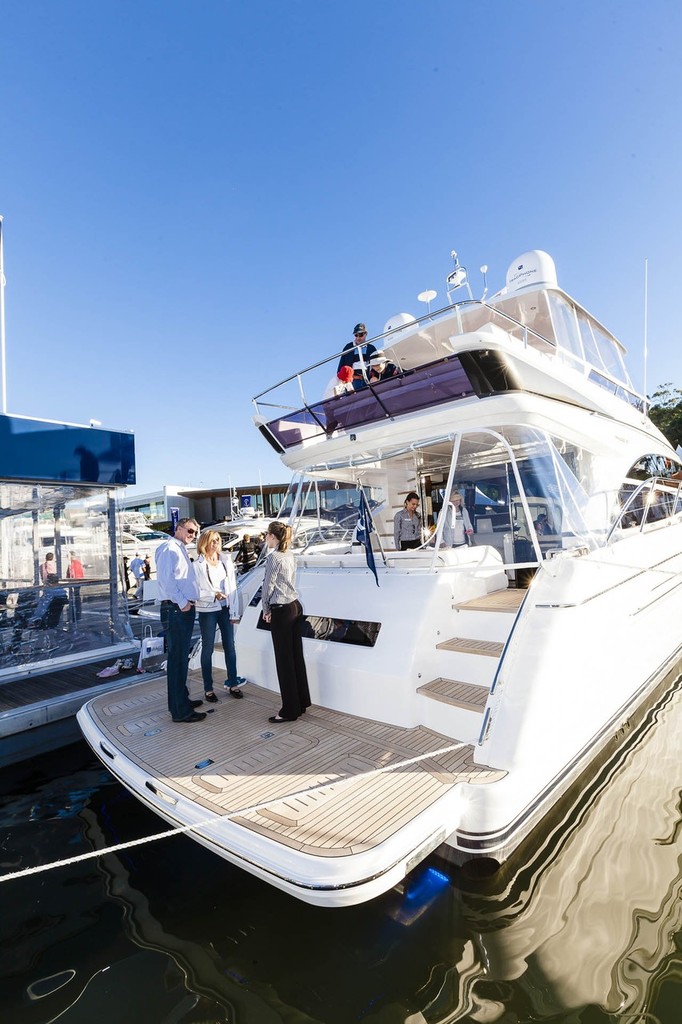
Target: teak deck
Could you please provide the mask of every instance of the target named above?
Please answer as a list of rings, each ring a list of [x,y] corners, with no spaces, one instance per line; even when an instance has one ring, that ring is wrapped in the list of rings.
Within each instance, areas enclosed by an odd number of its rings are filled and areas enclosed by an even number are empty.
[[[165,677],[96,697],[91,705],[93,717],[114,746],[150,775],[150,781],[219,815],[239,813],[234,821],[283,845],[319,856],[347,856],[378,845],[461,781],[486,784],[505,774],[473,763],[473,747],[420,727],[405,729],[314,706],[296,722],[272,726],[267,719],[280,708],[279,695],[250,683],[243,689],[244,699],[237,701],[224,692],[205,721],[192,724],[172,724],[167,711]],[[455,745],[455,749],[378,775],[376,770]],[[191,673],[191,696],[202,696],[200,673]],[[208,758],[213,763],[199,769]],[[256,810],[244,810],[267,803]]]

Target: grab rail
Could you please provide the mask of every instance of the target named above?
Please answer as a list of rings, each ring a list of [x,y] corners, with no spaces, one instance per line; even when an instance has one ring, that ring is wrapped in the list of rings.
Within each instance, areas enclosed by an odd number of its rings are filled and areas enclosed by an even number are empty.
[[[498,319],[506,322],[522,332],[524,346],[557,349],[557,342],[547,338],[522,323],[507,313],[479,300],[466,300],[452,306],[448,306],[414,320],[409,323],[382,333],[355,345],[349,351],[345,348],[292,374],[254,396],[252,400],[258,413],[258,403],[260,399],[282,387],[293,382],[298,384],[305,407],[308,408],[302,378],[328,364],[336,362],[340,357],[350,351],[358,353],[369,344],[377,346],[377,343],[388,341],[399,334],[417,329],[427,324],[435,324],[454,316],[458,326],[456,334],[468,333],[462,321],[461,312],[466,309],[478,308],[488,310],[489,314],[486,320],[475,329],[479,329],[487,323],[493,323]],[[320,398],[315,398],[312,404],[318,402]],[[538,345],[532,345],[533,338]],[[275,403],[260,403],[264,405],[270,405]]]

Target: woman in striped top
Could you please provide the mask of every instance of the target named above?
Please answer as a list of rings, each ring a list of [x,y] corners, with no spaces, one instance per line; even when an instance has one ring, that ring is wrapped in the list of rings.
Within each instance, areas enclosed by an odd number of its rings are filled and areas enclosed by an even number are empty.
[[[419,503],[419,498],[416,492],[412,491],[405,497],[404,508],[396,513],[393,520],[394,530],[394,539],[395,549],[403,551],[420,547],[422,543],[422,522],[420,514],[417,510]]]
[[[262,591],[262,606],[263,620],[270,624],[279,686],[282,698],[282,707],[278,714],[269,718],[270,723],[295,721],[311,704],[301,639],[302,609],[295,587],[295,559],[290,549],[292,532],[290,527],[280,521],[271,522],[265,537],[265,543],[270,552],[266,561],[264,581]]]

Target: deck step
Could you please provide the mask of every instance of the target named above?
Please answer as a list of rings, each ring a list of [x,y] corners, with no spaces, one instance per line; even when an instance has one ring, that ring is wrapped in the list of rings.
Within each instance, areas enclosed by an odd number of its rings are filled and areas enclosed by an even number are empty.
[[[429,698],[470,711],[483,712],[489,692],[488,688],[459,681],[439,677],[417,688],[417,692]]]
[[[465,602],[453,604],[453,609],[461,610],[503,612],[516,613],[527,593],[527,590],[517,589],[507,589],[480,596]]]
[[[504,644],[500,642],[488,641],[465,638],[455,637],[436,645],[437,650],[445,650],[453,652],[500,658],[504,648]]]

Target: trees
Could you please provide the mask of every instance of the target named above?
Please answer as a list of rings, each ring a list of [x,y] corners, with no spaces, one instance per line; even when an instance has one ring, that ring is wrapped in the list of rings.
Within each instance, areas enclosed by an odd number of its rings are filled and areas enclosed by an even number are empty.
[[[682,444],[682,390],[673,386],[671,381],[658,386],[651,396],[649,414],[651,419],[667,438],[675,449]]]

